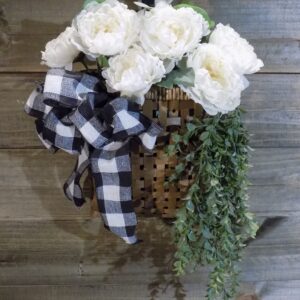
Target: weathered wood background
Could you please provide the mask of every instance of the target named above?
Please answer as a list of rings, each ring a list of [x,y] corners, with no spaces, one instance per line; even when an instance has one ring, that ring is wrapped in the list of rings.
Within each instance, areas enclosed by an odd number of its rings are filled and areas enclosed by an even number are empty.
[[[74,158],[62,153],[57,154],[55,158],[44,150],[34,132],[33,120],[23,113],[24,103],[36,80],[42,78],[46,69],[40,65],[40,51],[48,40],[59,34],[80,9],[82,0],[0,0],[0,266],[0,299],[10,300],[63,299],[204,299],[207,270],[202,269],[179,280],[172,275],[170,261],[173,249],[170,240],[170,228],[157,219],[140,219],[139,229],[140,235],[145,241],[141,246],[129,247],[103,230],[98,219],[91,219],[89,207],[78,210],[63,196],[62,187],[64,180],[71,170]],[[256,150],[253,155],[253,166],[250,175],[253,185],[250,190],[250,207],[262,219],[269,217],[259,238],[250,244],[246,252],[243,266],[241,294],[246,299],[283,300],[300,300],[300,294],[300,114],[300,41],[300,1],[293,0],[198,0],[217,22],[229,23],[254,44],[260,57],[265,61],[265,67],[260,74],[250,76],[251,86],[243,95],[243,106],[249,111],[245,120],[252,134],[252,145]]]

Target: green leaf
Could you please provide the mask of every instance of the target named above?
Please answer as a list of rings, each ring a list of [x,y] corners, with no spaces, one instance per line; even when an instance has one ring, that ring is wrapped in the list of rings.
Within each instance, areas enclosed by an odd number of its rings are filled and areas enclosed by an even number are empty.
[[[191,123],[187,123],[186,125],[187,129],[189,132],[194,131],[197,127],[195,124]]]
[[[178,164],[175,168],[175,172],[178,173],[182,173],[185,169],[185,167],[183,163]]]
[[[86,8],[90,3],[95,2],[101,3],[105,1],[106,0],[85,0],[83,6],[83,8]]]
[[[245,212],[245,217],[250,220],[253,220],[253,213],[247,212],[246,214]]]
[[[182,139],[181,135],[177,134],[178,133],[173,133],[172,135],[172,139],[175,143],[179,143]]]
[[[170,89],[174,87],[174,85],[183,85],[187,87],[195,85],[194,84],[195,75],[193,69],[190,68],[186,69],[176,69],[170,72],[165,79],[155,85]]]
[[[173,71],[169,73],[163,80],[158,83],[156,83],[157,86],[162,87],[167,89],[171,89],[174,88],[174,74],[173,72],[175,71]]]
[[[249,210],[247,203],[247,188],[249,184],[247,178],[247,171],[249,167],[249,135],[242,122],[240,109],[225,115],[207,116],[202,119],[196,119],[190,122],[175,135],[176,144],[176,158],[180,163],[175,167],[175,171],[169,178],[173,176],[182,182],[188,183],[186,196],[182,197],[184,202],[176,215],[176,221],[174,221],[176,250],[175,254],[177,274],[182,274],[188,269],[194,269],[199,265],[209,265],[212,269],[209,279],[207,294],[207,300],[224,299],[228,300],[234,298],[238,286],[239,270],[236,266],[241,260],[241,252],[245,246],[248,239],[255,237],[258,226]],[[185,64],[181,61],[179,69],[185,69]]]
[[[214,179],[212,179],[210,183],[211,186],[215,186],[220,182],[218,180]]]
[[[202,231],[203,236],[207,239],[210,239],[212,236],[208,228],[206,226]]]
[[[190,142],[189,141],[190,136],[189,132],[184,135],[183,136],[182,140],[185,146],[186,145]]]
[[[207,240],[204,244],[204,248],[209,251],[213,251],[213,249],[211,245]]]
[[[183,57],[176,65],[178,66],[178,68],[183,70],[187,69],[187,57]]]
[[[197,183],[193,183],[195,184],[192,184],[189,190],[189,193],[196,193],[200,191],[199,185]]]
[[[190,200],[188,200],[186,204],[186,208],[191,212],[194,212],[195,207],[192,201]]]
[[[191,162],[194,160],[195,154],[196,153],[191,152],[193,153],[189,153],[185,158],[186,161]]]
[[[176,150],[176,146],[173,144],[171,144],[167,146],[166,148],[166,152],[169,156],[170,155],[174,154]]]
[[[202,141],[205,141],[209,136],[209,132],[205,132],[207,131],[203,132],[200,136],[200,140]]]
[[[191,241],[196,241],[196,237],[193,231],[190,231],[188,235],[188,239]]]
[[[200,7],[196,5],[187,3],[183,3],[173,6],[177,9],[184,8],[191,8],[201,15],[202,15],[204,19],[208,22],[210,30],[211,28],[212,30],[215,26],[215,22],[211,19],[206,11]]]
[[[97,60],[98,63],[101,68],[104,68],[109,66],[108,60],[106,56],[102,55],[98,57]]]
[[[186,68],[188,69],[181,69],[177,71],[179,71],[176,77],[175,78],[174,83],[177,85],[182,85],[186,87],[194,86],[195,76],[194,70],[190,68]]]

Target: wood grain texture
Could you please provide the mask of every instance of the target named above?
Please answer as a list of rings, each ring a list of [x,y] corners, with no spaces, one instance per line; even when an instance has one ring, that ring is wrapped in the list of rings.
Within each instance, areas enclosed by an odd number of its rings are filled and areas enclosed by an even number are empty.
[[[275,2],[271,0],[265,1],[256,0],[246,1],[231,0],[227,1],[217,0],[210,1],[206,0],[198,0],[197,2],[206,9],[217,22],[229,23],[255,46],[258,54],[265,62],[264,72],[299,72],[300,52],[299,47],[300,5],[294,1],[279,0]],[[40,65],[40,51],[44,49],[46,42],[59,34],[79,11],[82,4],[81,0],[72,1],[72,6],[68,0],[53,0],[50,6],[48,1],[30,0],[21,2],[16,0],[2,0],[2,13],[0,17],[7,26],[3,26],[2,42],[0,46],[0,67],[0,71],[18,72],[31,71],[43,71],[47,69]],[[126,1],[133,6],[132,1]]]
[[[257,74],[249,77],[251,84],[242,97],[242,105],[247,111],[244,121],[249,131],[253,136],[251,138],[251,145],[255,147],[300,147],[300,104],[299,97],[300,77],[297,75],[282,75],[278,74],[268,75]]]
[[[300,299],[300,281],[298,280],[294,280],[288,281],[277,281],[261,282],[256,284],[256,288],[257,294],[259,298],[257,299],[270,300],[286,300],[284,299],[292,300],[296,300]]]
[[[289,148],[263,148],[261,149],[257,149],[253,152],[251,160],[253,166],[250,170],[249,177],[253,185],[258,186],[283,186],[287,185],[289,186],[298,187],[300,183],[300,153],[299,149]]]
[[[251,141],[251,145],[255,147],[300,147],[300,103],[299,99],[300,89],[300,75],[262,74],[249,76],[251,86],[244,93],[242,99],[242,105],[248,112],[245,116],[245,122],[252,136]],[[0,101],[1,105],[0,116],[0,148],[12,148],[41,147],[41,144],[35,133],[34,126],[34,120],[24,113],[24,105],[30,93],[35,85],[35,81],[40,81],[44,79],[45,74],[2,74],[0,77]]]
[[[145,242],[135,247],[129,246],[104,229],[99,218],[91,218],[90,203],[78,210],[63,194],[62,185],[72,169],[75,158],[63,153],[53,155],[42,149],[34,130],[34,121],[23,112],[25,102],[36,81],[43,79],[46,68],[40,64],[40,53],[46,42],[58,35],[70,22],[72,18],[80,9],[83,0],[25,0],[0,0],[0,72],[7,72],[0,75],[0,264],[0,299],[15,300],[38,300],[125,299],[130,300],[153,299],[200,300],[204,299],[208,270],[203,267],[197,272],[178,279],[172,273],[171,260],[174,249],[171,237],[171,227],[163,223],[160,219],[139,217],[138,234]],[[266,62],[261,74],[250,76],[251,87],[244,92],[242,104],[247,110],[244,120],[252,135],[251,145],[258,148],[252,155],[252,168],[249,175],[251,182],[249,203],[251,211],[262,217],[286,216],[266,223],[256,241],[251,241],[245,253],[242,267],[240,296],[237,300],[300,300],[300,294],[300,151],[300,77],[296,73],[300,73],[300,2],[296,0],[197,0],[217,22],[229,23],[253,44],[259,57]]]
[[[1,105],[0,116],[0,144],[5,148],[18,148],[26,146],[36,147],[41,145],[35,133],[34,120],[26,115],[24,111],[24,105],[31,92],[35,87],[35,82],[42,79],[45,75],[21,75],[14,74],[10,75],[0,75],[0,101]]]
[[[133,281],[130,285],[116,284],[107,285],[101,283],[93,286],[89,285],[78,285],[64,286],[60,285],[52,286],[22,286],[0,287],[0,296],[4,299],[17,300],[21,299],[26,300],[38,300],[42,299],[51,300],[63,299],[64,300],[80,300],[84,299],[93,300],[140,300],[145,299],[166,300],[181,299],[200,300],[205,299],[205,288],[204,284],[186,284],[184,287],[186,292],[181,291],[177,292],[175,288],[168,286],[164,287],[159,291],[155,291],[148,290],[148,285],[152,283],[145,282],[141,284],[135,284]],[[151,294],[156,294],[153,298]],[[180,295],[175,296],[176,293]]]
[[[261,1],[257,0],[248,1],[228,0],[225,2],[221,0],[196,0],[195,2],[207,10],[211,17],[218,22],[229,23],[236,28],[238,27],[240,32],[248,38],[258,39],[279,38],[286,38],[299,39],[300,35],[299,31],[300,23],[299,13],[300,9],[300,4],[292,0],[278,0],[275,2],[272,0]],[[69,0],[53,0],[50,6],[48,1],[44,0],[29,0],[25,2],[21,2],[16,0],[1,0],[4,13],[4,17],[8,23],[10,32],[16,34],[24,29],[24,21],[40,22],[39,26],[31,26],[27,23],[26,33],[37,34],[56,34],[62,29],[49,26],[52,24],[63,26],[70,23],[73,17],[80,11],[82,4],[82,0],[73,0],[71,6]],[[133,1],[125,1],[133,8]]]
[[[189,274],[179,279],[175,278],[171,271],[172,267],[172,255],[174,250],[171,239],[171,227],[154,218],[145,219],[141,218],[138,227],[138,235],[145,241],[137,247],[124,244],[120,239],[104,230],[99,220],[81,221],[11,221],[0,222],[0,257],[1,263],[0,286],[18,286],[22,285],[49,286],[61,285],[76,286],[76,285],[101,287],[110,290],[113,294],[115,288],[119,288],[126,296],[131,295],[134,299],[134,289],[138,286],[145,288],[136,292],[136,299],[146,299],[149,294],[158,292],[158,300],[161,291],[168,287],[173,299],[194,299],[190,296],[204,295],[204,285],[207,281],[208,269],[202,267],[195,273]],[[300,221],[298,217],[291,219],[284,219],[280,222],[266,229],[262,238],[250,243],[244,254],[241,278],[242,282],[250,284],[269,281],[298,280],[300,273],[300,240],[297,234],[300,228]],[[174,294],[185,291],[188,297],[176,298]],[[116,295],[121,295],[115,290]]]
[[[55,220],[86,219],[90,218],[90,202],[86,203],[81,209],[77,209],[63,194],[62,186],[72,170],[75,158],[66,153],[60,152],[54,155],[45,150],[0,150],[0,157],[0,220]],[[288,149],[274,148],[272,149],[258,149],[254,152],[252,160],[253,167],[249,175],[253,186],[250,187],[250,198],[249,202],[251,210],[262,216],[300,216],[300,203],[299,199],[300,185],[300,152],[296,149]]]
[[[88,218],[90,215],[90,203],[86,203],[82,208],[78,208],[70,201],[65,196],[63,192],[63,184],[70,174],[75,164],[76,158],[63,153],[59,153],[54,156],[49,152],[44,150],[12,151],[4,151],[0,152],[0,193],[1,219],[53,219],[65,219]]]
[[[80,300],[84,299],[93,300],[103,300],[107,299],[112,300],[133,300],[138,299],[173,300],[176,293],[175,288],[169,286],[161,291],[155,292],[149,291],[147,283],[135,284],[134,282],[129,285],[117,284],[81,285],[49,285],[5,286],[0,286],[0,295],[3,299],[18,300],[21,298],[24,300],[38,300],[42,299],[53,300],[61,299],[68,300]],[[293,280],[289,281],[266,281],[256,282],[249,284],[242,283],[240,289],[242,291],[236,300],[256,300],[260,299],[267,300],[299,300],[300,294],[300,280]],[[184,289],[176,299],[183,300],[204,300],[204,293],[205,287],[203,281],[195,284],[185,283]],[[150,296],[153,293],[155,297]],[[249,290],[249,292],[244,291]]]

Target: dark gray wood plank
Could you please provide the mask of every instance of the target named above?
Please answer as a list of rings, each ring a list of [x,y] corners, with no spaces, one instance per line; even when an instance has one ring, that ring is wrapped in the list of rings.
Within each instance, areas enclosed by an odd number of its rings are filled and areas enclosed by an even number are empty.
[[[80,300],[84,299],[93,300],[124,300],[147,300],[145,299],[155,300],[205,300],[205,283],[201,282],[193,284],[178,285],[174,286],[170,284],[156,289],[154,283],[147,284],[147,282],[138,285],[133,282],[130,285],[108,284],[99,283],[98,285],[80,285],[68,286],[64,285],[48,286],[38,286],[34,285],[30,286],[0,286],[0,295],[3,299],[18,300],[21,298],[24,300],[58,300]],[[249,298],[249,293],[245,294],[243,290],[251,290],[243,284],[240,289],[243,295],[235,299],[238,300],[256,300],[256,298]],[[154,288],[149,287],[153,284]],[[291,300],[295,300],[297,299],[291,298]]]
[[[295,280],[291,281],[285,280],[287,281],[284,280],[280,281],[276,281],[262,282],[256,283],[256,288],[259,299],[268,300],[296,300],[300,299],[300,280]]]
[[[83,207],[79,209],[70,201],[65,196],[63,192],[63,184],[70,174],[77,158],[63,153],[58,153],[54,155],[45,150],[9,151],[3,150],[0,154],[0,208],[0,219],[4,220],[9,219],[13,220],[26,219],[63,219],[63,220],[80,218],[82,219],[90,217],[90,205],[89,200]]]
[[[260,1],[258,0],[247,1],[229,0],[225,2],[221,0],[196,0],[195,2],[207,10],[212,17],[218,22],[229,23],[234,27],[238,27],[240,32],[250,38],[291,38],[298,39],[300,35],[299,31],[300,21],[299,13],[300,9],[300,5],[297,1],[291,0],[278,0],[275,2],[271,0]],[[2,5],[4,16],[8,23],[10,31],[14,34],[21,31],[27,25],[26,33],[33,33],[44,34],[57,33],[57,28],[48,26],[52,24],[61,26],[65,23],[70,23],[71,19],[79,12],[82,6],[82,0],[77,0],[73,1],[70,7],[68,0],[53,0],[50,6],[48,1],[33,0],[29,0],[25,2],[21,2],[14,0],[3,0]],[[37,26],[31,26],[31,22],[39,22]],[[126,1],[132,5],[132,1]]]
[[[271,39],[267,38],[263,39],[254,39],[256,38],[248,40],[254,47],[258,57],[262,59],[265,65],[261,72],[268,73],[299,73],[300,58],[299,41],[297,40],[284,38],[278,39]],[[238,27],[235,29],[238,30]]]
[[[295,216],[299,215],[300,207],[300,187],[296,185],[289,185],[287,186],[278,184],[277,186],[271,185],[267,185],[253,186],[249,188],[249,194],[250,198],[249,200],[250,210],[254,212],[259,216]]]
[[[172,289],[188,285],[193,286],[207,281],[208,269],[202,268],[195,273],[188,274],[176,281],[172,273],[171,259],[174,252],[171,229],[170,225],[166,225],[156,218],[139,218],[138,234],[145,242],[135,246],[129,246],[103,228],[98,219],[86,221],[44,221],[0,222],[0,259],[1,263],[0,286],[23,285],[118,285],[126,286],[147,284],[149,289],[163,288],[169,285]],[[268,281],[298,280],[300,273],[300,239],[297,235],[300,228],[300,218],[292,218],[283,220],[267,229],[258,239],[250,244],[245,252],[242,264],[241,282],[252,284],[253,282]]]
[[[269,0],[261,1],[257,0],[251,1],[244,0],[240,1],[234,0],[229,0],[225,1],[219,0],[198,0],[194,1],[203,6],[216,21],[227,24],[229,23],[246,37],[256,39],[260,38],[264,39],[277,38],[294,38],[298,39],[300,33],[298,29],[300,20],[299,16],[300,6],[299,2],[292,0],[284,1],[286,0]]]
[[[279,186],[283,187],[286,186],[299,187],[300,180],[300,151],[296,148],[265,148],[260,149],[256,149],[252,154],[252,159],[251,159],[253,167],[250,170],[249,176],[251,181],[253,185],[258,186]]]
[[[151,292],[146,284],[141,284],[137,285],[133,283],[127,286],[121,285],[106,285],[100,283],[94,286],[86,285],[67,286],[63,285],[51,286],[39,286],[35,285],[23,286],[0,286],[0,295],[3,299],[18,300],[21,298],[24,300],[38,300],[42,299],[47,300],[80,300],[84,299],[95,300],[104,299],[117,300],[151,299]],[[299,280],[291,281],[269,281],[255,282],[250,288],[242,283],[240,290],[240,296],[237,296],[236,300],[255,300],[259,299],[268,300],[299,300],[300,296]],[[179,296],[174,289],[169,287],[159,293],[155,292],[155,300],[161,300],[174,299],[189,300],[204,299],[205,287],[202,281],[196,284],[184,284],[185,291],[180,292]]]
[[[225,2],[221,0],[202,0],[197,2],[205,8],[217,22],[229,23],[252,43],[256,46],[258,54],[265,62],[264,72],[299,72],[300,51],[298,45],[300,21],[299,13],[300,7],[298,2],[280,0],[275,2],[271,0],[265,1],[254,0],[250,2],[246,1],[230,0]],[[21,71],[44,71],[45,67],[40,66],[40,52],[44,47],[45,43],[60,33],[64,28],[79,11],[82,4],[81,0],[73,1],[71,7],[68,0],[53,0],[50,6],[48,1],[31,0],[24,2],[13,0],[2,0],[2,23],[7,25],[3,27],[3,35],[0,50],[0,71],[16,72]],[[133,1],[127,1],[131,6]]]
[[[32,75],[21,75],[14,74],[10,75],[0,75],[0,101],[1,105],[0,116],[0,146],[6,148],[17,148],[31,145],[32,147],[41,146],[40,142],[35,133],[34,120],[26,115],[24,111],[24,105],[31,92],[36,86],[35,82],[40,81],[45,76],[40,74]]]
[[[185,290],[180,287],[167,286],[158,291],[149,289],[150,282],[146,282],[141,284],[137,284],[133,282],[129,285],[117,284],[113,284],[109,285],[99,282],[99,284],[94,286],[88,285],[84,285],[64,286],[60,285],[56,286],[22,286],[0,287],[0,296],[2,299],[17,300],[21,299],[26,300],[58,300],[80,300],[84,299],[93,300],[144,300],[148,299],[163,300],[183,299],[187,300],[198,299],[204,299],[205,295],[205,285],[202,283],[192,285],[188,284],[184,286]],[[156,295],[153,297],[150,295],[152,294]]]
[[[251,144],[256,147],[299,147],[300,143],[300,108],[299,93],[298,89],[300,85],[298,81],[298,77],[294,75],[267,75],[257,74],[257,75],[248,76],[251,84],[242,97],[242,105],[247,111],[244,120],[249,131],[252,135],[251,140]]]

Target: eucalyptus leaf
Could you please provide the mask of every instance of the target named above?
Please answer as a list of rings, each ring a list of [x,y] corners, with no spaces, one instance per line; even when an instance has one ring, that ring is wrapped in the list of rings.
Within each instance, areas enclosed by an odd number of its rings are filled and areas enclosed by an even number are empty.
[[[248,238],[254,238],[258,227],[253,215],[249,210],[247,203],[248,198],[247,191],[248,183],[247,174],[249,166],[249,135],[242,122],[241,111],[237,110],[226,115],[208,116],[201,120],[195,119],[187,124],[175,137],[173,146],[178,163],[172,176],[176,176],[176,181],[191,182],[187,189],[182,206],[178,211],[175,223],[175,238],[176,248],[174,270],[179,275],[184,274],[186,270],[191,268],[195,269],[196,265],[209,265],[212,271],[209,278],[207,293],[207,300],[224,299],[228,300],[234,298],[238,286],[239,270],[237,266],[242,257],[242,252]]]
[[[183,163],[178,164],[175,168],[175,172],[177,173],[180,173],[184,171],[185,168]]]
[[[104,68],[109,66],[108,60],[106,56],[102,55],[98,57],[97,60],[98,63],[101,68]]]
[[[158,86],[170,89],[174,87],[176,85],[183,85],[187,87],[192,86],[194,85],[195,75],[193,69],[189,68],[185,69],[176,69],[170,72],[161,82],[157,83]]]
[[[188,200],[186,204],[186,208],[191,212],[194,212],[195,207],[192,201],[190,200]]]
[[[191,123],[187,123],[186,125],[187,129],[189,132],[194,131],[197,127],[195,124]]]
[[[208,139],[209,135],[209,132],[206,131],[202,133],[201,132],[200,139],[202,141],[206,141],[204,140]]]
[[[183,70],[187,69],[187,57],[183,57],[176,65],[178,66],[178,68]]]
[[[191,241],[196,241],[196,237],[193,231],[190,231],[188,235],[188,239]]]
[[[174,86],[174,80],[176,76],[176,75],[175,71],[173,71],[169,73],[163,80],[158,83],[156,83],[157,86],[162,87],[168,89],[172,89]]]

